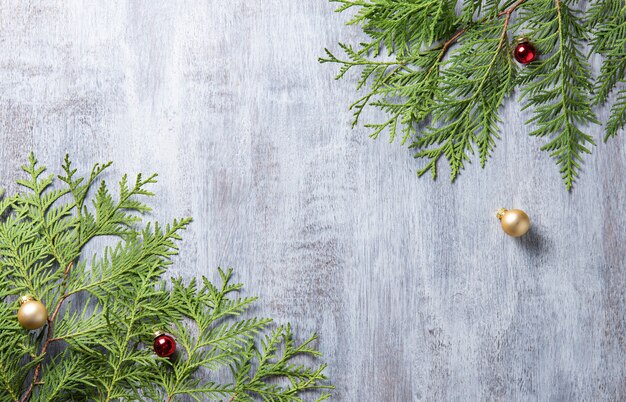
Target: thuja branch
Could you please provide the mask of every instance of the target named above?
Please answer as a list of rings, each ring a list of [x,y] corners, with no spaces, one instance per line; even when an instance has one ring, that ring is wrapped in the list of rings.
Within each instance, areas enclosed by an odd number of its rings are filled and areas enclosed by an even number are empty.
[[[349,23],[360,24],[370,40],[355,46],[340,44],[347,58],[341,58],[326,50],[327,56],[319,61],[340,64],[339,79],[352,69],[362,70],[356,88],[369,87],[367,93],[350,106],[354,113],[353,127],[365,114],[366,107],[373,106],[387,113],[390,117],[381,123],[366,123],[374,139],[387,130],[392,142],[400,132],[403,144],[410,139],[417,157],[426,159],[426,165],[417,172],[421,175],[429,170],[435,178],[439,158],[444,155],[450,165],[451,179],[455,179],[477,149],[481,166],[485,165],[500,136],[500,108],[515,86],[521,84],[530,87],[536,82],[539,89],[573,87],[574,99],[544,95],[538,90],[536,96],[526,96],[526,107],[534,107],[538,114],[528,123],[538,125],[533,135],[550,137],[551,141],[542,148],[550,151],[559,164],[566,187],[570,190],[580,168],[581,155],[590,152],[585,143],[593,144],[593,139],[582,131],[582,126],[597,121],[591,112],[589,68],[579,51],[591,31],[596,34],[592,49],[616,61],[603,66],[598,104],[618,82],[624,81],[626,53],[626,8],[620,0],[596,0],[590,11],[590,24],[583,27],[579,10],[574,9],[570,0],[512,0],[504,2],[464,2],[461,10],[456,10],[456,0],[389,0],[369,1],[335,0],[341,4],[338,12],[357,7],[357,14]],[[516,36],[529,36],[539,49],[540,59],[520,71],[511,56],[509,30]],[[607,127],[607,139],[626,123],[626,95],[621,92]],[[560,99],[568,125],[550,125],[546,102]],[[513,13],[520,14],[519,23],[511,25]],[[388,58],[381,63],[378,59],[384,52]],[[580,115],[570,113],[566,110],[581,110]]]
[[[303,392],[318,392],[324,399],[328,395],[318,390],[331,388],[323,372],[326,366],[307,358],[294,365],[292,359],[298,354],[316,358],[320,353],[309,346],[316,336],[295,347],[289,327],[267,328],[272,319],[240,316],[257,300],[253,297],[232,297],[243,285],[232,283],[232,270],[217,269],[221,282],[216,286],[205,278],[184,283],[181,279],[165,280],[164,275],[173,262],[183,230],[192,222],[190,218],[178,219],[164,226],[142,222],[142,215],[151,209],[137,197],[153,195],[143,187],[154,182],[155,175],[143,180],[139,175],[134,185],[130,185],[125,175],[120,182],[119,200],[115,201],[108,188],[98,177],[109,164],[96,165],[88,177],[78,177],[67,158],[60,179],[69,189],[56,187],[53,176],[43,176],[44,170],[31,155],[30,164],[23,166],[28,178],[19,182],[27,191],[0,200],[0,325],[2,329],[0,347],[0,400],[64,402],[70,400],[115,401],[119,400],[172,401],[185,396],[197,399],[224,400],[234,395],[255,395],[263,399],[296,400]],[[15,315],[15,296],[33,293],[38,307],[50,302],[50,316],[31,332],[19,326],[34,327]],[[168,332],[181,346],[175,359],[164,358],[151,344],[155,328]],[[118,242],[86,258],[84,247],[91,237],[114,234]],[[224,373],[230,367],[233,379],[223,384],[208,380],[217,376],[199,376],[199,370]],[[79,292],[85,295],[80,306],[69,299]],[[285,353],[278,361],[270,363],[279,349]],[[60,261],[72,261],[63,267]],[[266,347],[272,339],[271,350]]]
[[[79,220],[76,239],[78,243],[78,251],[96,236],[106,234],[122,235],[124,231],[119,231],[119,226],[115,226],[101,233],[101,231],[109,226],[118,215],[128,201],[134,196],[140,194],[150,195],[141,189],[147,184],[153,183],[156,175],[152,175],[145,181],[139,176],[133,190],[125,190],[125,177],[122,182],[121,200],[110,210],[103,211],[96,224],[91,227],[89,233],[80,238],[86,225],[81,225],[82,221]],[[22,402],[30,400],[35,386],[40,385],[39,380],[41,376],[43,367],[43,359],[46,355],[50,344],[61,339],[54,337],[54,325],[64,301],[77,291],[68,292],[68,277],[75,261],[71,261],[65,268],[63,272],[60,294],[52,313],[48,319],[45,340],[38,357],[40,361],[35,367],[32,380],[30,384],[20,400]],[[84,199],[78,200],[79,196],[72,187],[71,177],[73,173],[70,172],[71,164],[66,157],[65,166],[68,176],[64,181],[70,185],[70,189],[59,191],[50,204],[45,206],[40,198],[32,198],[39,214],[38,218],[47,223],[47,210],[51,207],[52,203],[71,191],[75,198],[75,204],[69,204],[69,210],[82,208]],[[43,190],[49,186],[50,182],[46,181],[43,186],[39,186],[37,181],[43,170],[35,168],[37,160],[31,155],[29,171],[31,175],[32,182],[29,184],[25,182],[26,186],[43,194]],[[51,235],[49,226],[45,223],[42,227],[42,232],[45,238],[49,243],[52,254],[60,266],[65,266],[63,256],[58,252],[56,242]],[[111,163],[107,163],[101,168],[95,167],[88,183],[92,184],[95,179]],[[82,216],[79,210],[78,217]],[[134,219],[129,216],[130,221]]]
[[[520,17],[521,22],[530,29],[530,34],[538,37],[535,42],[545,55],[551,49],[552,53],[525,70],[519,81],[523,83],[522,94],[526,102],[525,108],[532,108],[533,114],[531,122],[538,127],[529,134],[533,136],[546,137],[550,140],[540,149],[548,151],[560,167],[560,171],[567,189],[571,189],[581,167],[582,155],[590,153],[589,145],[594,145],[594,139],[580,128],[585,126],[599,123],[592,109],[591,99],[592,83],[587,58],[581,51],[583,38],[579,37],[584,30],[577,10],[570,8],[566,2],[558,0],[551,4],[538,0],[533,0],[528,2],[528,7]],[[548,30],[555,34],[543,37],[541,33]]]
[[[46,354],[49,346],[54,339],[53,332],[54,334],[54,324],[64,300],[68,297],[65,292],[67,287],[66,283],[66,279],[73,264],[71,261],[64,270],[64,289],[62,295],[57,302],[52,314],[48,319],[46,337],[39,357],[43,358]],[[22,402],[28,401],[32,395],[33,389],[35,385],[38,385],[42,369],[42,362],[40,362],[36,365],[32,380],[26,391],[20,400]]]
[[[365,44],[359,52],[348,46],[341,45],[350,60],[337,59],[330,51],[326,50],[329,57],[320,59],[321,62],[333,62],[342,64],[342,68],[337,78],[342,78],[351,67],[366,65],[358,84],[358,88],[367,85],[367,80],[373,76],[369,92],[350,106],[355,111],[353,125],[357,124],[362,112],[369,103],[390,113],[392,118],[381,124],[365,124],[373,129],[371,136],[375,138],[385,129],[389,129],[391,142],[396,137],[398,130],[402,131],[402,143],[415,136],[417,127],[436,113],[441,95],[440,91],[448,77],[443,71],[451,63],[443,60],[450,48],[468,32],[480,30],[485,26],[492,26],[495,20],[505,17],[503,33],[506,33],[511,15],[525,0],[518,0],[503,10],[475,21],[470,22],[459,28],[443,30],[451,35],[446,39],[436,38],[441,44],[427,51],[420,50],[424,42],[409,43],[410,51],[405,51],[397,59],[395,68],[389,69],[389,61],[381,67],[380,62],[366,58],[365,50],[372,48]],[[447,145],[427,152],[419,152],[417,156],[427,157],[430,161],[420,174],[429,170],[436,175],[436,161],[446,152],[452,167],[452,179],[456,177],[466,158],[451,150],[454,148],[464,153],[468,151],[472,141],[453,139],[451,135]],[[484,163],[485,156],[492,147],[493,142],[490,134],[481,142],[481,163]],[[491,65],[486,74],[479,79],[483,84],[471,91],[473,100],[478,95],[493,66],[493,60],[486,60],[484,65]],[[415,139],[412,146],[418,148],[431,141],[432,137]],[[498,58],[505,45],[501,41],[492,51]],[[477,106],[475,102],[465,102],[468,113]],[[374,19],[374,13],[361,13]],[[367,7],[367,3],[360,3],[360,7]],[[471,136],[473,133],[465,133],[461,136]],[[415,35],[420,39],[426,35]],[[441,137],[437,142],[444,142]],[[456,27],[456,21],[451,27]],[[391,45],[394,50],[398,47]]]
[[[508,25],[511,15],[520,5],[527,0],[517,0],[514,4],[504,10],[501,11],[496,14],[495,17],[486,17],[476,22],[474,22],[470,25],[482,24],[487,23],[491,21],[496,18],[500,18],[505,16],[506,20],[506,28]],[[468,27],[464,27],[459,29],[456,33],[443,44],[441,54],[440,53],[439,61],[443,59],[448,50],[457,40],[462,35],[467,31]]]
[[[495,20],[484,24],[479,28],[468,30],[458,52],[452,55],[438,85],[431,112],[437,125],[432,124],[417,137],[411,147],[421,150],[415,156],[429,160],[426,166],[417,173],[421,175],[429,171],[435,178],[437,173],[437,161],[444,155],[451,166],[451,179],[454,180],[464,166],[465,161],[469,160],[468,153],[473,152],[473,143],[478,146],[483,165],[494,145],[494,140],[498,135],[496,131],[497,117],[495,113],[512,88],[512,83],[514,76],[514,66],[509,62],[507,32],[512,10],[504,13],[505,19],[500,23]],[[499,75],[501,71],[508,71],[504,76]]]

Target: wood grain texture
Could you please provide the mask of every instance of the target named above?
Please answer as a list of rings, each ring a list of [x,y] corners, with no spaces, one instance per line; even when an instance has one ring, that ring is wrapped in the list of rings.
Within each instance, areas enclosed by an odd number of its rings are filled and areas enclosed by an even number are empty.
[[[316,63],[326,45],[336,49],[338,40],[358,41],[360,34],[325,1],[263,0],[58,2],[10,0],[0,4],[0,179],[10,191],[29,150],[34,150],[43,163],[56,167],[68,151],[83,170],[96,161],[117,160],[109,179],[125,172],[160,172],[155,220],[190,215],[196,220],[187,234],[174,272],[188,278],[202,274],[215,279],[215,266],[232,266],[250,294],[262,296],[256,312],[293,324],[301,339],[316,330],[336,387],[334,401],[464,401],[468,400],[573,401],[626,400],[626,156],[623,133],[608,145],[601,143],[602,129],[591,127],[599,144],[587,159],[574,192],[566,193],[554,161],[538,150],[543,141],[526,136],[532,128],[522,124],[528,117],[514,100],[504,109],[503,137],[484,171],[475,162],[450,186],[444,166],[437,182],[415,177],[418,164],[405,147],[369,139],[365,129],[350,130],[348,104],[354,97],[352,81],[334,83],[335,68]],[[530,235],[517,240],[504,236],[493,213],[500,206],[523,208],[535,223]],[[599,109],[600,120],[607,120],[608,109]]]

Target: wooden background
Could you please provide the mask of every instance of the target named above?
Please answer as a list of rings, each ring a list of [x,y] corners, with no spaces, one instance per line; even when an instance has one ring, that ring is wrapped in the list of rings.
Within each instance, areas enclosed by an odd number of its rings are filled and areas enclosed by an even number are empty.
[[[474,162],[452,186],[446,179],[448,171],[443,165],[438,182],[415,178],[418,163],[404,146],[369,139],[365,128],[350,129],[353,81],[334,82],[336,67],[316,63],[326,45],[337,51],[338,40],[357,42],[362,34],[323,0],[288,0],[47,2],[14,0],[0,4],[0,179],[10,191],[29,150],[34,150],[41,161],[55,168],[69,152],[83,170],[105,159],[118,162],[107,178],[113,179],[125,172],[160,172],[155,220],[191,215],[196,219],[186,236],[175,272],[189,278],[203,274],[215,279],[215,266],[232,266],[249,293],[263,297],[256,312],[294,325],[299,340],[316,330],[335,385],[334,401],[532,400],[536,401],[626,400],[626,179],[624,134],[607,144],[599,143],[585,163],[581,177],[572,193],[565,192],[555,163],[538,150],[543,140],[528,137],[527,117],[514,98],[504,111],[503,137],[484,171]],[[493,213],[500,206],[526,209],[535,224],[531,234],[518,240],[504,236]],[[598,141],[602,135],[601,127],[592,127]],[[597,110],[605,122],[608,109]]]

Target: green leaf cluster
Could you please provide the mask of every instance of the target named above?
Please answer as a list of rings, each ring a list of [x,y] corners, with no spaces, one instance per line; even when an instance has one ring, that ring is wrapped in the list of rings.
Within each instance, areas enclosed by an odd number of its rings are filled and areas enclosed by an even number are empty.
[[[523,109],[531,111],[532,136],[546,138],[541,149],[548,152],[556,161],[567,189],[571,189],[579,173],[584,155],[590,153],[596,141],[587,131],[590,125],[599,124],[595,112],[596,106],[606,103],[611,93],[617,90],[617,98],[606,126],[605,142],[626,125],[626,90],[624,86],[626,67],[626,4],[620,0],[595,0],[585,9],[586,2],[567,0],[464,0],[457,8],[457,2],[448,0],[330,0],[339,4],[337,11],[354,14],[347,24],[359,24],[369,39],[355,46],[339,43],[345,57],[339,57],[328,49],[319,62],[340,64],[338,80],[352,70],[360,71],[356,90],[368,90],[350,106],[354,113],[353,127],[358,123],[367,107],[379,108],[389,116],[385,121],[365,124],[374,139],[386,130],[392,142],[397,137],[416,151],[415,157],[425,160],[425,165],[417,171],[420,176],[427,172],[436,178],[439,159],[444,158],[451,168],[451,181],[455,179],[476,154],[483,167],[494,149],[501,130],[501,107],[518,86]],[[540,57],[528,66],[520,67],[511,55],[518,37],[529,37],[538,50]],[[592,77],[588,60],[595,53],[604,59],[599,77]]]
[[[301,357],[321,355],[311,345],[318,338],[314,335],[299,345],[295,343],[289,326],[273,326],[270,319],[251,316],[245,312],[257,299],[237,296],[243,285],[232,283],[232,270],[219,269],[220,283],[215,285],[206,278],[184,282],[181,278],[166,279],[165,275],[178,251],[181,233],[191,222],[190,218],[178,219],[168,224],[143,223],[143,216],[152,210],[145,200],[154,194],[147,189],[156,181],[156,174],[146,177],[139,175],[133,180],[123,176],[114,195],[100,175],[112,164],[96,164],[88,176],[79,176],[67,156],[58,179],[62,185],[56,187],[55,178],[31,156],[28,164],[22,167],[27,176],[17,182],[26,190],[0,199],[0,401],[140,401],[213,400],[246,401],[259,399],[267,401],[301,401],[306,394],[324,400],[329,396],[324,390],[331,388],[324,373],[326,366]],[[46,305],[49,316],[47,324],[35,331],[24,330],[17,321],[18,296],[31,294]],[[152,349],[153,335],[157,329],[170,333],[177,339],[177,353],[170,359],[157,357]],[[84,248],[96,238],[103,238],[88,250]],[[219,382],[229,374],[232,380],[226,383]]]

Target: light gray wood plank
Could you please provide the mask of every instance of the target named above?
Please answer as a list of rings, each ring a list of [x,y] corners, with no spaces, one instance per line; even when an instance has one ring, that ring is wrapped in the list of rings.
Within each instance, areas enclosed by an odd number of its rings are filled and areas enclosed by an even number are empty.
[[[293,324],[300,338],[316,330],[336,387],[333,400],[360,401],[463,400],[626,400],[626,272],[626,180],[624,136],[601,144],[602,129],[591,128],[599,143],[587,160],[574,192],[566,193],[553,160],[538,150],[543,141],[526,135],[533,129],[523,123],[528,117],[514,98],[504,110],[503,138],[484,171],[474,164],[451,186],[443,165],[438,182],[416,178],[417,163],[405,147],[369,139],[364,128],[350,129],[347,106],[354,97],[352,81],[334,82],[335,68],[315,61],[326,45],[337,50],[337,41],[358,41],[361,33],[323,1],[264,0],[194,1],[25,2],[14,0],[0,4],[0,179],[9,190],[30,149],[48,166],[57,166],[68,151],[83,170],[99,160],[116,160],[111,178],[124,172],[161,172],[155,220],[191,215],[196,219],[187,234],[174,272],[188,278],[201,275],[215,278],[215,266],[234,266],[248,293],[262,296],[257,312]],[[493,214],[501,206],[523,208],[535,223],[531,234],[519,240],[504,237]],[[608,109],[599,109],[600,120],[607,120]]]

